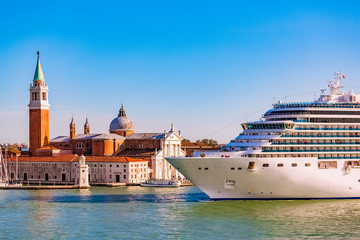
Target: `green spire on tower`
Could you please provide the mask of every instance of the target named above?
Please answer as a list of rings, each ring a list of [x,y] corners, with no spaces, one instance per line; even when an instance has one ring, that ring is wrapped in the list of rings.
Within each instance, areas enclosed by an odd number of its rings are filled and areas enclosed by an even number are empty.
[[[44,78],[44,77],[40,61],[39,52],[40,51],[37,51],[37,55],[38,55],[36,68],[33,81],[37,80],[38,81],[45,81]]]

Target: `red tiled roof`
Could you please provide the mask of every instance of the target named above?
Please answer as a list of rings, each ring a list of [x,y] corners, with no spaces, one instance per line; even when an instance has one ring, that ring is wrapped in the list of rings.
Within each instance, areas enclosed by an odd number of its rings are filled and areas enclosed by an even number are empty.
[[[117,155],[120,156],[126,156],[147,157],[152,156],[156,154],[156,149],[150,149],[146,148],[142,149],[132,148],[126,148]]]
[[[18,161],[21,162],[67,162],[78,161],[78,155],[74,154],[62,154],[55,157],[45,157],[35,156],[31,156],[21,157],[23,156],[18,157]],[[9,161],[16,161],[16,158],[14,157],[7,159]]]
[[[148,160],[139,159],[135,159],[128,157],[110,156],[86,156],[86,157],[85,161],[88,162],[141,162],[146,161]]]
[[[181,145],[181,147],[192,147],[197,148],[195,147],[202,148],[212,148],[212,146],[207,145],[200,142],[199,143],[193,142],[182,142]]]

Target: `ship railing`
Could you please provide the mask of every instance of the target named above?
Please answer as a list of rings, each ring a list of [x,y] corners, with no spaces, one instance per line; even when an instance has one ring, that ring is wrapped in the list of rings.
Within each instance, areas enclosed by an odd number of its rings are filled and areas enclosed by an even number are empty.
[[[334,131],[338,130],[337,131],[343,130],[347,130],[351,131],[352,130],[356,131],[360,130],[360,129],[356,127],[352,128],[304,128],[296,127],[295,130],[326,130],[324,131],[329,130],[336,130]]]
[[[360,143],[360,142],[353,142],[345,143],[333,142],[317,143],[307,143],[301,142],[303,143],[299,142],[297,143],[295,142],[291,143],[272,143],[271,145],[281,146],[284,145],[324,145],[322,144],[327,145],[342,145],[346,144],[347,145],[353,145],[357,144],[358,146]]]
[[[314,149],[310,150],[264,150],[261,152],[360,152],[360,149],[350,149],[346,150],[334,149],[329,149],[321,150],[323,149],[319,150]]]
[[[316,138],[340,138],[338,137],[347,138],[355,138],[360,137],[360,135],[358,134],[354,135],[281,135],[282,138],[311,138],[309,137]]]
[[[318,159],[360,159],[360,157],[355,156],[351,157],[347,156],[348,157],[344,156],[342,157],[318,157]]]
[[[360,108],[360,104],[358,103],[333,103],[323,102],[325,103],[317,102],[300,102],[296,103],[279,103],[274,105],[274,109],[291,108],[311,107],[331,108]]]

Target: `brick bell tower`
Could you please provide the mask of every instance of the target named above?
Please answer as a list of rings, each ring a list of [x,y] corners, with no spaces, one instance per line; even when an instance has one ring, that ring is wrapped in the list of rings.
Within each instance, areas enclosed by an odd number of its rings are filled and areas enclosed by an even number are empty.
[[[37,56],[38,55],[36,68],[33,80],[33,84],[30,84],[30,93],[29,114],[29,149],[32,154],[34,154],[35,150],[44,146],[49,145],[49,108],[50,106],[48,100],[48,88],[47,83],[45,86],[45,81],[41,65],[40,63],[39,52],[37,52]]]

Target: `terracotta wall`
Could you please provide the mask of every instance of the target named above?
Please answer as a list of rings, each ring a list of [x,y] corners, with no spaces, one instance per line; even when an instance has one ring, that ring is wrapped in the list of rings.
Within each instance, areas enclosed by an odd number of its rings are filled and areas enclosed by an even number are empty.
[[[45,109],[30,109],[29,112],[29,135],[30,151],[34,154],[34,150],[43,146],[49,145],[49,110]]]

